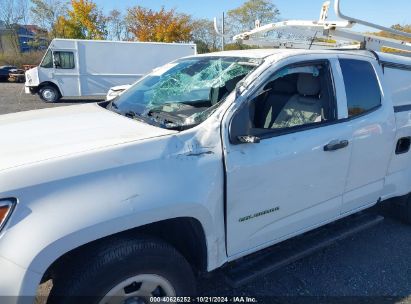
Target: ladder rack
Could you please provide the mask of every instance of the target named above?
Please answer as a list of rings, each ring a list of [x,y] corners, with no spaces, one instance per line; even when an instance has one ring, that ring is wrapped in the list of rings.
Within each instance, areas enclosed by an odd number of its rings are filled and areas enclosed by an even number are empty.
[[[251,36],[260,35],[272,31],[289,29],[306,30],[310,30],[329,38],[350,40],[359,42],[358,48],[375,51],[381,51],[381,47],[385,47],[401,51],[411,52],[411,43],[395,39],[382,37],[374,35],[361,33],[349,30],[355,25],[359,24],[394,34],[400,36],[411,38],[411,34],[358,19],[349,17],[341,12],[340,5],[340,0],[334,0],[334,8],[336,15],[343,21],[326,21],[330,4],[330,1],[326,1],[322,7],[319,21],[294,20],[272,23],[263,26],[259,26],[259,22],[256,22],[257,27],[252,30],[234,36],[232,40],[250,45],[268,46],[275,47],[287,47],[286,42],[293,46],[302,45],[313,47],[318,44],[311,43],[307,40],[298,41],[294,42],[290,41],[282,41],[278,39],[269,39],[266,37],[260,37],[254,38]],[[356,45],[350,45],[351,49]]]

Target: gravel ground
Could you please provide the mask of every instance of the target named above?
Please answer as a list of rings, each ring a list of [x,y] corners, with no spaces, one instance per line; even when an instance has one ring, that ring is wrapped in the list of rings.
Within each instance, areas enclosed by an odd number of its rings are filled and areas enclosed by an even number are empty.
[[[411,303],[411,228],[399,221],[388,217],[382,224],[339,242],[328,248],[263,277],[239,289],[233,289],[225,283],[222,274],[218,272],[199,282],[199,290],[201,295],[228,296],[242,296],[257,297],[262,302],[291,303],[386,303]],[[61,106],[85,102],[81,100],[64,100],[57,104],[47,104],[41,101],[38,97],[24,94],[22,84],[16,84],[0,83],[0,114],[57,106]],[[43,295],[47,295],[48,288],[45,284],[40,290]]]
[[[102,99],[96,98],[86,100],[78,98],[74,99],[62,99],[59,103],[53,104],[46,103],[41,100],[37,95],[25,94],[24,91],[24,84],[18,83],[14,83],[0,82],[0,114],[14,113],[15,112],[46,108],[59,106],[63,106],[77,104],[85,102],[94,102]]]

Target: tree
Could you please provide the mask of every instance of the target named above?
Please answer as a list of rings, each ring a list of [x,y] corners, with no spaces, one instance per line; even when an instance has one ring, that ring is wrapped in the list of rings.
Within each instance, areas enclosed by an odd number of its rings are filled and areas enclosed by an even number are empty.
[[[28,0],[0,0],[0,19],[3,23],[6,29],[0,37],[0,49],[3,53],[5,49],[6,49],[4,45],[8,45],[8,49],[13,53],[16,54],[20,52],[18,32],[19,28],[19,24],[27,24]]]
[[[255,21],[259,20],[262,25],[273,22],[277,21],[280,13],[277,7],[269,0],[249,0],[239,7],[235,9],[228,11],[227,16],[227,24],[229,24],[228,30],[233,34],[235,34],[253,29],[255,26]]]
[[[385,31],[380,31],[382,32],[374,33],[375,34],[379,36],[390,38],[411,42],[411,38],[401,36],[390,33]],[[405,32],[411,33],[411,25],[407,24],[403,25],[397,24],[392,26],[391,27],[391,28],[397,30]]]
[[[237,42],[233,42],[235,43],[230,43],[225,45],[225,49],[226,51],[233,50],[241,50],[254,49],[259,47],[257,46],[251,46]]]
[[[13,26],[20,23],[27,24],[27,22],[28,0],[0,0],[0,20],[2,20],[7,28],[11,28]]]
[[[47,29],[52,39],[56,36],[55,27],[58,20],[59,16],[67,16],[67,5],[68,5],[67,1],[59,0],[31,0],[32,2],[31,11],[32,20],[44,29]]]
[[[411,38],[405,37],[388,32],[384,31],[382,31],[375,33],[371,33],[371,34],[383,37],[405,41],[411,43]],[[402,25],[398,24],[391,26],[391,28],[397,30],[405,32],[411,33],[411,25],[409,24]],[[384,47],[383,46],[382,51],[385,52],[395,53],[399,52],[398,50],[390,48]]]
[[[193,21],[192,38],[197,45],[197,53],[206,53],[215,51],[219,48],[220,44],[220,38],[215,31],[213,22],[209,20],[205,19],[201,19]]]
[[[63,16],[58,16],[54,29],[57,37],[63,38],[82,39],[103,39],[107,36],[106,27],[106,19],[95,3],[90,0],[71,0],[71,8],[67,12],[67,17]]]
[[[128,31],[134,35],[135,39],[142,41],[165,42],[189,42],[192,38],[191,33],[193,29],[192,21],[190,15],[176,13],[174,9],[167,11],[162,7],[159,11],[155,11],[138,6],[128,9],[126,19]]]
[[[128,39],[128,35],[125,21],[121,12],[115,9],[109,12],[109,16],[107,18],[108,34],[108,38],[112,40],[117,40],[119,41]]]

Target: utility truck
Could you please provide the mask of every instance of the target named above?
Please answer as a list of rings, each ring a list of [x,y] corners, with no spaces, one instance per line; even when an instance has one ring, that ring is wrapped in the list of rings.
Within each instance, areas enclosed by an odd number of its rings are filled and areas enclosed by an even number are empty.
[[[111,87],[128,83],[133,83],[144,75],[156,68],[178,58],[196,54],[196,44],[170,43],[136,42],[103,41],[89,40],[55,39],[51,43],[39,66],[27,71],[25,87],[26,93],[37,94],[46,102],[55,102],[64,97],[74,97],[105,96]]]
[[[145,303],[149,301],[190,301],[194,299],[197,276],[222,268],[229,282],[237,286],[326,245],[335,240],[380,222],[381,217],[368,215],[352,216],[383,201],[402,204],[410,216],[411,168],[411,59],[368,50],[365,43],[364,50],[317,50],[265,49],[223,52],[183,58],[166,65],[145,76],[113,101],[9,114],[0,117],[0,286],[0,296],[26,296],[2,298],[2,301],[29,301],[33,299],[40,283],[53,280],[48,303],[77,303],[85,299],[90,303]],[[310,235],[312,230],[337,221],[329,232]],[[294,242],[287,252],[281,247],[286,242]],[[338,224],[342,218],[352,221],[349,225]],[[399,42],[397,48],[404,50],[410,46]]]

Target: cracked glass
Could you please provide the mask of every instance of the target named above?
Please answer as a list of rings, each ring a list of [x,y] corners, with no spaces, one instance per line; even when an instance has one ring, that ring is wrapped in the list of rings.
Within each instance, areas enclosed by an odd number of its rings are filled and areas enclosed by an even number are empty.
[[[184,129],[198,124],[205,120],[226,98],[229,94],[235,90],[237,84],[254,69],[261,64],[262,60],[250,58],[209,56],[199,56],[181,59],[158,68],[135,84],[122,95],[116,98],[110,105],[111,110],[126,116],[137,119],[166,128],[175,129]]]

